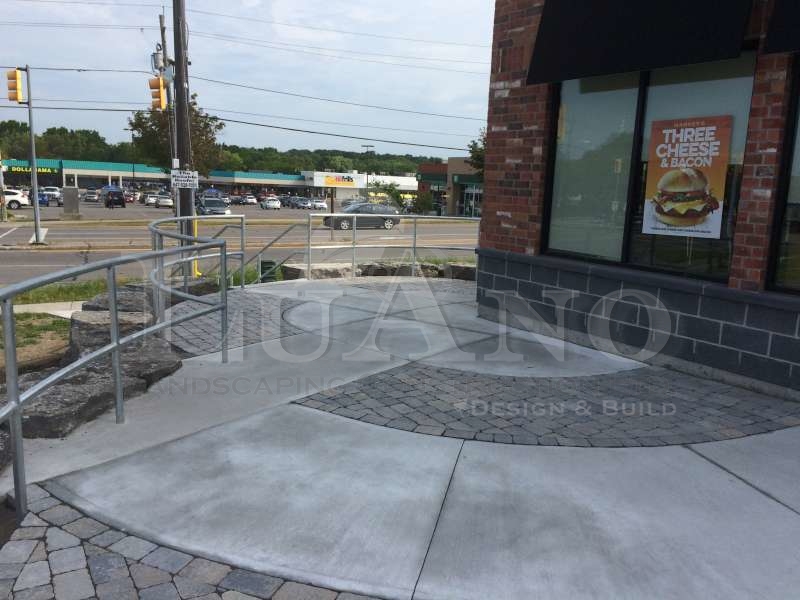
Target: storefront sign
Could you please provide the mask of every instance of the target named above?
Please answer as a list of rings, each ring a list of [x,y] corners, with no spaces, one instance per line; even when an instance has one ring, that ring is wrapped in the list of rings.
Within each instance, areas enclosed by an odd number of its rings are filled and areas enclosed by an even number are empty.
[[[659,121],[653,122],[648,157],[643,233],[649,234],[720,239],[723,205],[733,123],[733,116],[713,116],[687,119]]]
[[[324,177],[324,185],[327,187],[355,187],[355,179],[351,176],[347,175],[343,176],[339,175],[330,175]]]
[[[11,173],[20,173],[31,174],[31,166],[11,166],[9,169]],[[37,166],[37,174],[57,174],[61,171],[58,169],[47,167],[41,167]]]

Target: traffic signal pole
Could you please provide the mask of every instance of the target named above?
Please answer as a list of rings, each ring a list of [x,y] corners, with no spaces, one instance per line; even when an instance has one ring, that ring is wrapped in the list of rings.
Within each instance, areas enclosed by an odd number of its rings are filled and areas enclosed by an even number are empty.
[[[176,158],[176,150],[177,146],[175,120],[175,107],[171,84],[166,86],[167,104],[170,143],[170,159]],[[169,57],[166,35],[165,17],[163,13],[159,15],[159,24],[161,36],[161,43],[163,55],[163,62],[165,71],[170,68],[171,60]]]
[[[26,79],[27,83],[27,100],[29,123],[30,145],[31,188],[31,193],[34,211],[34,244],[38,245],[43,243],[40,219],[40,208],[38,198],[38,179],[36,155],[33,113],[33,105],[31,91],[31,68],[26,64],[25,69],[27,75]]]

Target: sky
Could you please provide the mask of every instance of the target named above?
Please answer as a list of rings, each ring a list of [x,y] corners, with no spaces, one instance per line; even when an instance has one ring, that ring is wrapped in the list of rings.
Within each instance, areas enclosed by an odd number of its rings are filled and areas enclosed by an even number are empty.
[[[186,0],[189,35],[190,78],[199,76],[301,94],[463,117],[471,119],[418,115],[316,101],[192,80],[190,84],[202,107],[219,116],[295,128],[464,149],[484,125],[487,108],[493,0],[403,0]],[[41,71],[35,67],[76,67],[150,70],[150,57],[160,37],[157,27],[161,4],[156,0],[86,0],[69,4],[64,0],[3,0],[1,66],[31,65],[34,106],[144,108],[150,103],[146,73],[86,73]],[[229,123],[220,138],[222,143],[260,147],[363,150],[362,144],[374,144],[376,152],[428,155],[442,157],[464,155],[466,151],[406,146],[383,142],[367,142]],[[111,143],[128,140],[126,113],[55,111],[35,110],[35,129],[39,132],[51,126],[96,129]],[[0,119],[26,119],[25,111],[12,108],[9,101],[0,100]],[[56,28],[34,25],[50,23],[126,26],[130,29]],[[339,122],[344,125],[311,123],[277,117]],[[392,131],[361,127],[365,125],[418,131]],[[223,114],[222,109],[270,116]],[[236,19],[193,11],[207,11],[240,17]],[[171,28],[168,32],[169,53],[174,56]],[[172,7],[166,4],[167,24],[171,25]],[[371,35],[353,35],[326,30],[367,33]],[[420,68],[383,63],[400,63]]]

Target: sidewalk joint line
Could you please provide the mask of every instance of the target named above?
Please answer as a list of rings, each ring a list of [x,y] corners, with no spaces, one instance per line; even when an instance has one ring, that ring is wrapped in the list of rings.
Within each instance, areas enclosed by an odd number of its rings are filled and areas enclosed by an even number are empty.
[[[800,517],[800,510],[798,510],[757,485],[749,481],[742,476],[736,473],[715,460],[705,455],[698,450],[689,445],[682,446],[708,462],[727,473],[764,496],[782,506]]]
[[[415,600],[417,589],[419,584],[434,540],[450,489],[452,485],[457,466],[459,462],[466,440],[461,440],[461,444],[455,461],[451,473],[440,507],[426,550],[425,555],[421,564],[418,576],[411,595],[411,600]]]

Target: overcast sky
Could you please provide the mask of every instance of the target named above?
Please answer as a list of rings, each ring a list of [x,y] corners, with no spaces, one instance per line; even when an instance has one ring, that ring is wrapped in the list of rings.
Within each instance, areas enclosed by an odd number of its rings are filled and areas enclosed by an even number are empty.
[[[297,93],[414,110],[486,119],[493,0],[405,0],[401,2],[382,0],[187,0],[190,35],[190,74]],[[29,63],[34,66],[149,69],[149,57],[159,37],[157,29],[104,30],[95,28],[65,29],[8,25],[8,22],[110,24],[156,27],[160,10],[157,0],[126,1],[132,6],[121,6],[124,0],[88,0],[73,5],[56,0],[2,0],[4,19],[0,24],[4,42],[0,62],[4,66]],[[268,117],[223,114],[219,116],[305,129],[462,148],[478,134],[482,121],[414,115],[327,103],[222,86],[194,80],[191,85],[203,107],[354,124],[349,126],[299,122]],[[121,101],[124,108],[149,103],[146,74],[68,73],[33,71],[34,97],[60,100],[56,102],[39,102],[40,106],[88,106],[63,100],[102,101]],[[229,124],[220,140],[229,144],[291,148],[337,148],[358,152],[366,142]],[[38,111],[35,115],[37,132],[51,126],[98,129],[111,143],[128,139],[124,113]],[[199,36],[207,33],[251,39],[267,45],[277,43],[297,45],[309,52],[326,52],[310,46],[355,52],[426,58],[422,60],[357,55],[353,58],[418,65],[442,70],[423,69],[308,54]],[[308,26],[422,40],[436,40],[470,45],[447,45],[352,35],[263,23],[256,19]],[[376,151],[453,156],[464,152],[407,147],[386,143],[375,143]],[[25,113],[0,100],[0,119],[25,119]],[[356,124],[419,130],[435,133],[417,133],[361,128]],[[199,14],[194,9],[241,16],[249,20]],[[167,5],[167,21],[171,22],[171,8]],[[447,59],[460,62],[440,62],[429,59]],[[172,46],[171,30],[167,41]]]

